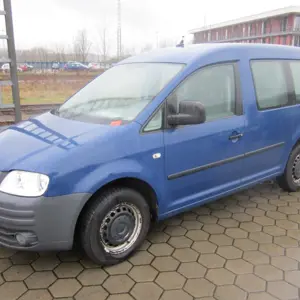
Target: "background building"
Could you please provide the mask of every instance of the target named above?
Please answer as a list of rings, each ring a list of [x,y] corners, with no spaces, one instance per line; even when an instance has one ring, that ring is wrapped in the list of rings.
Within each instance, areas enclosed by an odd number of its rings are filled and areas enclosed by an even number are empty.
[[[293,6],[266,12],[221,23],[191,30],[190,33],[194,35],[194,43],[223,42],[257,43],[263,43],[278,44],[298,46],[300,47],[300,6]]]

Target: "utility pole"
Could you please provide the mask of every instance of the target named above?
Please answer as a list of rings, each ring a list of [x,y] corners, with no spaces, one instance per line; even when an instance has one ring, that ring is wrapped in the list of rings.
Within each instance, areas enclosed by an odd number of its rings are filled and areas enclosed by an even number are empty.
[[[122,54],[122,36],[121,19],[121,0],[117,0],[117,55],[118,59],[120,59]]]

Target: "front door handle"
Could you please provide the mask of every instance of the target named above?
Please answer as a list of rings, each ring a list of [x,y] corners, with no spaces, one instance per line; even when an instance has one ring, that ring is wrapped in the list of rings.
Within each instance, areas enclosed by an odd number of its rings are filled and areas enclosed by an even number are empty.
[[[244,136],[242,135],[244,134],[240,133],[238,134],[234,134],[230,136],[229,135],[229,140],[234,140],[239,139]]]

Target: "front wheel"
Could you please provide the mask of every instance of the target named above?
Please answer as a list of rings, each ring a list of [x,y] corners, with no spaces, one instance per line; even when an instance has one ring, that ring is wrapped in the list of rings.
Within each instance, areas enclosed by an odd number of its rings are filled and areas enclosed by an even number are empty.
[[[107,265],[115,264],[122,261],[132,254],[141,244],[144,240],[148,232],[150,225],[150,212],[148,204],[142,195],[132,189],[124,188],[115,188],[107,191],[102,194],[90,205],[82,219],[81,233],[81,243],[84,250],[88,257],[98,264]]]
[[[286,191],[291,192],[296,192],[300,186],[300,145],[297,145],[292,151],[289,157],[285,170],[284,174],[280,176],[277,180],[278,183],[281,188]]]

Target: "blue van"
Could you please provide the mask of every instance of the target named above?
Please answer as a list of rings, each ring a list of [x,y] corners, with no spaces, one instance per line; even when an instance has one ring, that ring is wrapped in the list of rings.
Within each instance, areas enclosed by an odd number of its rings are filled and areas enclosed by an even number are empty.
[[[180,48],[164,49],[126,59],[102,74],[62,104],[59,108],[10,127],[0,134],[0,245],[14,249],[39,251],[46,250],[68,250],[78,240],[86,254],[94,261],[103,265],[114,264],[125,259],[139,247],[147,235],[151,222],[169,217],[209,201],[228,195],[266,180],[276,178],[281,188],[288,191],[296,191],[300,184],[300,48],[270,45],[230,44],[205,44]]]

